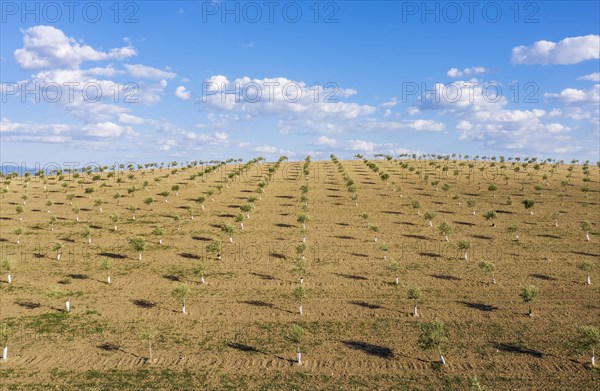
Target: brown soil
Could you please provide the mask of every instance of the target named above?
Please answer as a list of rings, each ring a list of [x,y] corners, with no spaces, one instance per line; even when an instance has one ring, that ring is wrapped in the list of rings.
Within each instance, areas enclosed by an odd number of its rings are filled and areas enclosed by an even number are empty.
[[[31,178],[24,214],[14,212],[25,191],[23,178],[14,178],[1,202],[1,256],[14,258],[13,284],[8,286],[4,269],[0,277],[0,318],[12,326],[9,361],[0,362],[0,389],[214,389],[468,389],[474,375],[485,389],[538,390],[600,390],[600,372],[587,368],[588,355],[570,355],[568,344],[578,324],[600,325],[600,276],[597,269],[591,273],[592,286],[585,285],[586,273],[576,267],[585,260],[597,263],[600,256],[600,191],[598,166],[590,167],[589,197],[584,196],[582,166],[575,166],[569,186],[560,185],[568,173],[566,164],[551,175],[550,163],[537,172],[530,166],[516,178],[510,170],[508,184],[488,164],[476,163],[470,179],[465,165],[457,178],[451,162],[448,178],[443,175],[436,189],[430,184],[440,172],[427,162],[408,162],[430,176],[428,183],[391,161],[373,161],[391,175],[387,184],[360,160],[342,162],[347,174],[357,183],[357,206],[332,161],[311,162],[308,182],[297,174],[303,163],[282,163],[241,230],[234,219],[247,197],[252,196],[270,164],[257,165],[206,200],[204,212],[194,200],[238,167],[228,166],[204,178],[187,179],[202,167],[190,168],[166,176],[171,170],[136,172],[132,183],[140,190],[129,196],[130,178],[120,185],[106,175],[96,184],[86,175],[83,185],[71,178],[66,193],[55,176],[48,178],[46,193],[39,178]],[[300,318],[292,293],[300,278],[292,269],[298,244],[302,241],[300,186],[309,185],[305,287],[304,316]],[[446,323],[449,341],[442,349],[448,365],[437,366],[437,353],[418,348],[419,324],[436,319]],[[285,338],[292,323],[303,325],[302,366],[296,366],[296,345]],[[531,284],[540,289],[530,318],[518,294],[521,287]],[[186,315],[181,314],[181,304],[170,296],[172,289],[183,282],[190,286]],[[70,293],[72,310],[66,317],[62,311],[65,299],[50,299],[46,293],[54,286]],[[420,317],[411,317],[412,303],[406,296],[410,287],[421,288]],[[148,245],[140,262],[127,239],[144,234]],[[143,328],[155,332],[152,362],[148,360],[147,342],[139,338]],[[420,211],[435,211],[434,228],[410,206],[413,199],[420,200]],[[497,284],[477,266],[483,258],[495,263]],[[223,240],[221,262],[205,249],[211,239]],[[454,228],[447,243],[435,227],[444,220]],[[99,264],[107,257],[113,260],[110,286]],[[207,264],[205,286],[191,270],[200,262]],[[391,257],[399,262],[399,286],[394,286],[394,273],[386,268]],[[227,222],[235,228],[232,245],[219,227]],[[76,193],[73,203],[81,208],[78,223],[65,194]],[[158,194],[180,183],[179,195],[171,194],[167,202]],[[589,243],[579,225],[585,219],[593,224]],[[469,261],[457,247],[458,240],[470,241]],[[533,216],[521,204],[524,197],[536,199]],[[520,242],[506,228],[514,221],[520,225]],[[151,232],[156,225],[163,226],[163,246]],[[58,241],[64,244],[60,262],[51,246]],[[85,225],[91,226],[92,244],[80,235]],[[116,233],[109,217],[113,211],[121,216]],[[484,220],[483,213],[496,209],[496,220]],[[92,202],[99,197],[104,201],[102,214]],[[183,205],[191,205],[196,219],[191,220]],[[157,201],[150,207],[142,202],[151,195]],[[126,206],[137,205],[135,221]],[[379,233],[368,230],[367,223],[379,226]],[[490,182],[498,184],[498,191],[487,191]],[[118,204],[112,196],[117,190],[123,195]],[[83,192],[86,186],[95,188],[91,197]],[[478,201],[474,209],[466,206],[469,199]],[[558,228],[551,214],[559,211]],[[54,232],[47,222],[55,215]],[[533,187],[542,184],[541,196]],[[20,239],[13,231],[21,226]],[[151,182],[145,192],[142,181]],[[181,216],[178,224],[171,215]],[[163,177],[159,185],[153,179]]]

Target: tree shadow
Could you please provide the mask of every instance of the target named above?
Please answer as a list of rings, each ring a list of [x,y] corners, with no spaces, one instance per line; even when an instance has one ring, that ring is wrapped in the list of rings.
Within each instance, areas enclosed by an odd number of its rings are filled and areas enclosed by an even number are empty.
[[[368,280],[368,278],[362,276],[345,274],[338,273],[334,273],[334,275],[338,275],[337,276],[349,279],[360,280]]]
[[[421,252],[417,255],[424,256],[432,258],[438,258],[442,257],[438,254],[429,252]]]
[[[496,349],[504,351],[504,352],[522,354],[539,358],[543,358],[543,353],[539,351],[521,346],[517,344],[509,343],[494,343],[493,345]]]
[[[357,341],[343,341],[343,344],[352,349],[360,350],[370,355],[371,355],[387,359],[390,359],[394,357],[394,353],[393,350],[387,347],[371,344],[365,342]]]
[[[27,301],[17,301],[14,303],[22,307],[30,310],[35,309],[41,307],[41,305],[42,304],[33,302]]]
[[[114,259],[123,259],[127,258],[126,256],[119,254],[107,252],[103,252],[97,255],[102,256]]]
[[[336,237],[334,238],[346,240],[351,240],[355,239],[354,237],[345,235],[337,235],[333,237]]]
[[[71,273],[73,274],[68,274],[65,276],[76,280],[85,280],[90,278],[85,274],[75,274]]]
[[[538,279],[546,281],[557,281],[557,278],[543,274],[539,274],[535,273],[537,274],[530,274],[529,277]]]
[[[351,253],[351,255],[357,257],[368,258],[368,255],[366,254],[358,253],[354,252],[356,253]]]
[[[110,343],[106,342],[96,346],[99,349],[110,352],[119,351],[123,353],[131,355],[137,358],[141,358],[140,357],[134,353],[123,350],[118,344],[114,343]]]
[[[536,236],[541,237],[553,239],[561,239],[561,237],[556,235],[548,234],[539,234]]]
[[[492,240],[493,238],[493,237],[482,235],[472,235],[470,236],[477,239],[488,240]]]
[[[276,227],[283,228],[293,228],[294,226],[294,225],[282,223],[278,223],[274,224]]]
[[[424,236],[420,235],[408,234],[403,234],[404,237],[413,238],[413,239],[428,240],[428,238]]]
[[[271,256],[278,259],[284,259],[285,261],[286,257],[286,256],[282,254],[274,252],[271,252],[270,255]]]
[[[362,307],[372,309],[378,309],[385,308],[381,306],[376,304],[372,304],[367,302],[361,301],[349,301],[348,303]]]
[[[162,276],[162,277],[171,281],[177,282],[181,282],[182,280],[183,279],[179,276],[174,274],[166,274]]]
[[[437,279],[441,279],[451,281],[459,281],[463,280],[461,278],[450,275],[434,274],[430,274],[429,276]]]
[[[257,273],[253,272],[249,273],[264,280],[273,280],[277,279],[275,277],[270,275]]]
[[[192,259],[197,260],[201,259],[201,257],[197,255],[192,253],[189,253],[185,252],[187,253],[183,253],[177,254],[180,256],[187,259]]]
[[[148,309],[155,307],[157,305],[153,302],[148,300],[142,299],[135,299],[130,301],[137,306],[141,308]]]
[[[456,302],[464,305],[469,308],[476,309],[480,311],[487,312],[491,312],[496,310],[499,308],[492,305],[487,305],[487,304],[471,302],[458,301]]]
[[[206,237],[196,236],[192,236],[192,239],[195,240],[200,241],[204,241],[208,242],[212,240],[212,239]]]
[[[454,221],[454,223],[458,225],[468,226],[472,226],[476,225],[474,223],[459,221]]]

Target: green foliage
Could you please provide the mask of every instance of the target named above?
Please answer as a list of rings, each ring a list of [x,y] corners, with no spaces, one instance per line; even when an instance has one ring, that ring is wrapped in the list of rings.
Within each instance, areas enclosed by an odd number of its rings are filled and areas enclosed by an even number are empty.
[[[300,344],[303,338],[305,332],[302,326],[298,324],[292,324],[290,327],[288,332],[286,336],[286,339],[291,342],[296,344]]]
[[[592,230],[592,226],[590,222],[591,221],[584,221],[582,222],[581,222],[580,226],[583,231],[588,232]]]
[[[171,296],[176,299],[180,300],[184,300],[189,293],[190,289],[189,288],[186,284],[180,284],[171,291]]]
[[[526,209],[530,209],[534,207],[536,202],[532,199],[525,199],[521,201],[523,202],[522,203],[525,208]]]
[[[111,269],[113,264],[113,262],[111,259],[105,258],[101,260],[100,266],[100,270],[105,271],[107,271]]]
[[[221,248],[221,240],[219,239],[214,239],[216,240],[212,240],[211,243],[206,246],[206,250],[210,253],[215,254],[219,252]]]
[[[531,303],[535,301],[538,295],[539,291],[535,286],[531,285],[529,285],[529,286],[521,288],[519,295],[524,303]]]
[[[300,214],[299,216],[298,214],[297,221],[300,223],[304,224],[308,222],[309,220],[309,216],[305,214]]]
[[[234,230],[232,226],[231,225],[226,223],[221,226],[221,230],[226,233],[230,235],[232,234]]]
[[[592,271],[596,268],[596,266],[593,262],[589,261],[584,261],[578,264],[578,268],[583,271],[588,272],[588,273]]]
[[[481,270],[487,273],[493,273],[495,270],[495,266],[492,262],[485,260],[481,260],[478,265]]]
[[[495,210],[491,210],[487,212],[482,216],[487,220],[495,219],[497,216],[497,215]]]
[[[14,261],[13,259],[9,257],[5,257],[0,264],[5,270],[10,272],[12,269],[14,265]]]
[[[136,252],[141,252],[145,250],[146,246],[146,242],[144,237],[142,236],[137,236],[129,238],[129,243]]]
[[[414,301],[412,302],[416,303],[420,300],[421,296],[421,291],[419,288],[415,287],[411,287],[408,291],[407,296],[408,299]]]
[[[304,285],[299,285],[292,291],[294,298],[300,301],[301,301],[305,298],[306,294],[306,291]]]
[[[578,354],[589,352],[596,348],[600,343],[600,332],[598,328],[594,326],[588,325],[580,325],[576,327],[576,333],[574,337],[571,342],[571,348],[573,353]]]
[[[12,331],[11,328],[8,323],[4,322],[0,323],[0,343],[1,347],[2,347],[6,346],[8,342],[12,335]]]
[[[467,241],[461,240],[457,242],[457,245],[458,249],[463,250],[467,250],[471,247],[469,242]]]
[[[52,299],[60,299],[66,296],[68,294],[67,293],[58,287],[54,287],[47,291],[46,296]]]
[[[424,350],[428,350],[440,347],[447,343],[447,332],[444,323],[438,320],[420,324],[420,335],[418,339],[418,346]]]
[[[451,226],[448,222],[444,221],[438,225],[438,229],[442,235],[448,235],[452,232],[452,228]]]

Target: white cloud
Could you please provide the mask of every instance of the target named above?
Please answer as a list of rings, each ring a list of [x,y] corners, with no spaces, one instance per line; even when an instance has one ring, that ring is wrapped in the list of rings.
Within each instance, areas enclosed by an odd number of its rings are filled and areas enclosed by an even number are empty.
[[[472,129],[473,127],[473,126],[469,121],[465,120],[460,120],[456,126],[457,131],[458,130],[465,130],[467,131]]]
[[[189,100],[191,97],[191,91],[186,91],[186,90],[185,86],[180,86],[176,88],[175,95],[178,98],[182,100]]]
[[[254,148],[253,149],[254,152],[265,153],[273,154],[278,152],[280,150],[276,147],[267,145],[261,145],[263,146],[258,146]]]
[[[335,139],[329,138],[325,136],[320,136],[317,141],[316,144],[318,145],[322,145],[330,147],[337,145],[337,141]]]
[[[125,113],[121,113],[119,116],[119,122],[126,124],[134,125],[138,125],[144,123],[145,121],[144,119],[139,117],[135,116]]]
[[[595,84],[591,89],[587,90],[583,90],[572,88],[568,88],[564,89],[559,93],[545,93],[544,97],[551,101],[558,101],[564,103],[568,105],[581,104],[587,104],[596,105],[600,103],[600,84]]]
[[[577,78],[577,80],[584,80],[596,82],[600,82],[600,72],[597,72],[589,74]]]
[[[563,65],[574,64],[587,60],[600,58],[600,35],[586,35],[566,38],[556,43],[551,41],[542,40],[536,42],[530,46],[519,46],[512,49],[512,62],[516,64],[540,64],[544,65],[553,64],[559,64]]]
[[[470,67],[462,70],[462,71],[456,68],[452,68],[448,70],[447,75],[452,78],[456,78],[466,76],[481,74],[488,72],[489,70],[484,67]]]
[[[253,48],[255,47],[255,43],[253,41],[249,41],[251,42],[241,43],[239,46],[243,48]]]
[[[161,70],[153,67],[147,66],[140,64],[124,64],[125,68],[130,75],[137,78],[158,80],[163,79],[171,79],[177,76],[175,73]]]
[[[306,128],[329,133],[337,133],[344,127],[344,123],[373,113],[377,110],[374,106],[345,102],[340,100],[357,94],[356,90],[340,88],[336,90],[334,97],[331,90],[322,87],[317,88],[282,77],[276,78],[252,79],[248,77],[239,78],[231,81],[225,76],[215,75],[206,80],[214,90],[215,94],[204,94],[201,105],[211,108],[243,115],[245,120],[267,117],[275,117],[279,119],[278,124],[281,133],[285,133],[298,128]],[[230,94],[225,91],[235,91]]]
[[[159,150],[164,151],[168,151],[172,149],[173,147],[177,146],[177,142],[175,140],[171,139],[160,139],[156,141],[159,146]]]
[[[58,68],[75,69],[84,61],[94,61],[121,60],[137,55],[136,50],[131,46],[111,49],[107,52],[97,50],[88,45],[83,45],[77,42],[74,38],[68,37],[60,30],[51,26],[38,25],[23,31],[23,48],[15,50],[14,56],[18,64],[24,69]]]
[[[83,126],[81,130],[86,134],[91,136],[104,138],[108,137],[117,138],[123,135],[133,136],[137,134],[128,126],[124,127],[114,123],[110,122],[102,122],[104,123],[88,124]]]
[[[373,152],[377,146],[378,145],[372,142],[361,140],[349,140],[348,142],[351,150],[353,151],[366,152]]]

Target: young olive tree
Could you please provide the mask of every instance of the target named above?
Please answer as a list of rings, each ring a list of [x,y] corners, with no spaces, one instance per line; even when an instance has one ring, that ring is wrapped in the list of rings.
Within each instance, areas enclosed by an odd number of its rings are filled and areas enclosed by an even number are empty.
[[[286,337],[289,341],[297,345],[297,362],[299,367],[301,364],[301,346],[302,340],[304,336],[304,330],[301,325],[297,324],[292,324],[290,328]]]
[[[8,323],[3,322],[1,323],[0,324],[0,344],[3,348],[2,358],[4,361],[8,360],[8,343],[12,335],[12,331]]]
[[[591,280],[590,273],[594,270],[596,266],[593,262],[589,261],[582,261],[578,266],[579,269],[587,273],[586,282],[587,285],[591,285]]]
[[[412,315],[416,317],[419,316],[418,311],[418,304],[421,298],[421,292],[419,288],[415,287],[411,287],[408,291],[407,296],[407,298],[413,302],[413,311]]]
[[[138,260],[141,261],[142,259],[142,253],[146,248],[146,242],[144,237],[142,236],[137,236],[129,238],[129,243],[133,249],[134,251],[138,253]]]
[[[113,263],[111,259],[105,258],[101,261],[100,266],[100,270],[104,272],[106,272],[107,278],[107,284],[110,285],[111,283],[111,275],[110,271],[112,267]]]
[[[519,295],[521,297],[522,301],[524,304],[528,304],[529,309],[528,313],[530,317],[533,316],[532,308],[532,304],[536,299],[538,295],[539,291],[535,286],[531,285],[530,285],[526,287],[522,287],[520,292]]]
[[[592,227],[591,223],[588,221],[583,221],[580,225],[581,229],[584,231],[586,239],[586,241],[590,242],[589,232],[591,231]]]
[[[181,284],[174,288],[171,293],[171,296],[176,299],[181,301],[182,303],[182,312],[183,314],[187,314],[186,307],[186,297],[188,296],[189,292],[189,287],[185,284]]]
[[[303,316],[303,307],[302,302],[306,295],[306,291],[304,285],[302,284],[298,286],[293,290],[293,295],[296,300],[298,300],[299,304],[299,312],[300,316]]]
[[[457,245],[458,249],[464,252],[464,259],[467,260],[468,260],[468,252],[471,246],[469,242],[464,240],[461,240],[457,242]]]
[[[572,341],[572,347],[573,353],[579,354],[591,352],[591,366],[595,368],[595,350],[600,344],[600,332],[598,328],[593,326],[587,325],[583,325],[581,326],[577,326],[576,330],[576,334]]]
[[[448,222],[444,221],[438,225],[438,229],[441,235],[443,235],[445,240],[448,241],[449,241],[448,235],[452,232],[452,227]]]
[[[421,324],[420,327],[421,332],[418,341],[418,345],[421,349],[426,350],[437,349],[440,359],[441,364],[445,366],[446,362],[441,350],[442,346],[447,343],[447,332],[444,323],[438,320],[434,320],[434,321]]]
[[[12,284],[12,272],[14,265],[14,261],[13,259],[9,257],[5,257],[0,264],[2,267],[7,273],[7,280],[8,284]]]
[[[427,220],[430,227],[433,227],[433,225],[432,221],[435,217],[435,213],[430,211],[426,211],[423,216],[425,220]]]
[[[496,285],[495,270],[495,266],[492,262],[485,260],[481,260],[478,265],[481,270],[485,273],[487,273],[491,274],[492,278],[492,283]]]

